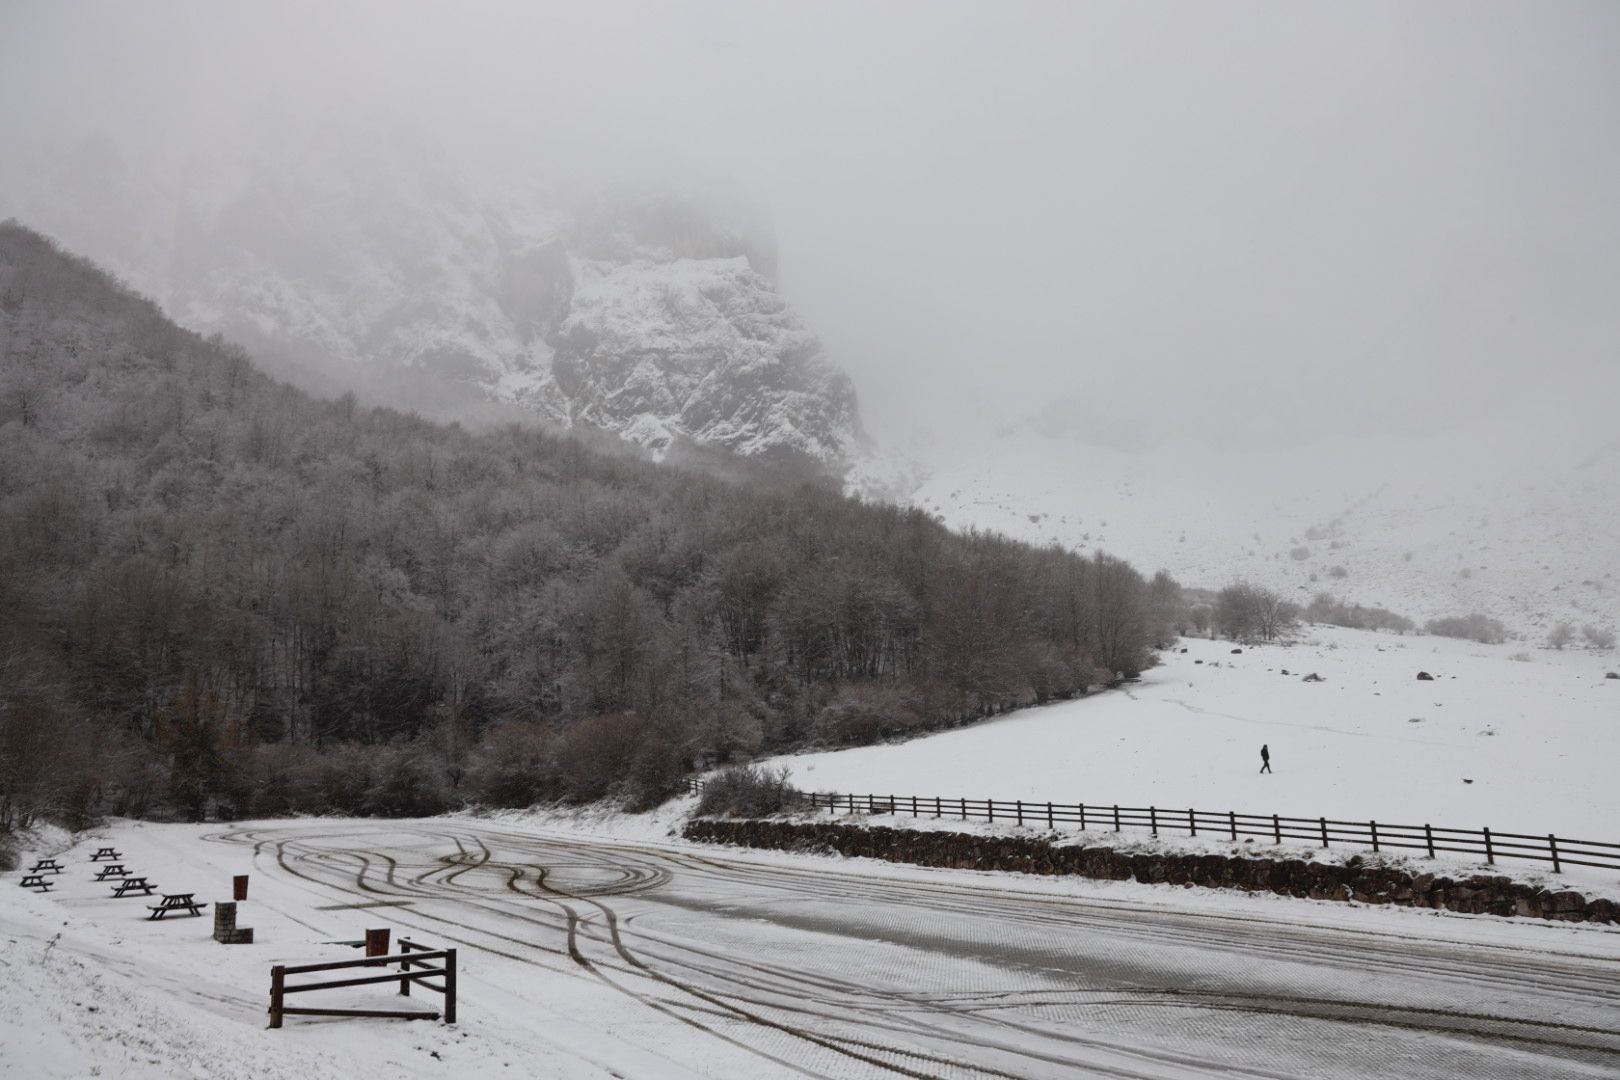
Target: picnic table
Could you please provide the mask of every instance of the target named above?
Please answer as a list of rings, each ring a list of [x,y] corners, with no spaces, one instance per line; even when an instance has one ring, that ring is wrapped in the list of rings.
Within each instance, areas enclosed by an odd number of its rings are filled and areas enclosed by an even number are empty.
[[[201,916],[201,906],[206,906],[206,902],[199,903],[195,901],[193,892],[179,894],[164,894],[159,905],[149,907],[151,913],[148,920],[158,920],[171,913],[183,910],[188,912],[190,916]]]
[[[39,891],[46,892],[51,889],[52,883],[44,878],[41,874],[33,873],[24,876],[19,883],[23,887],[34,888]]]
[[[139,893],[143,895],[151,895],[155,887],[148,882],[145,876],[131,876],[125,878],[114,885],[113,897],[118,898],[135,893]]]
[[[31,869],[29,873],[34,874],[45,872],[49,872],[53,874],[60,874],[64,868],[53,858],[46,858],[38,861]]]
[[[112,877],[117,877],[121,878],[129,876],[129,872],[125,869],[121,863],[111,863],[101,868],[94,880],[99,881],[104,881]]]
[[[120,860],[122,856],[113,847],[103,847],[98,849],[96,853],[91,856],[91,861],[100,861],[104,859],[109,859],[115,861]]]

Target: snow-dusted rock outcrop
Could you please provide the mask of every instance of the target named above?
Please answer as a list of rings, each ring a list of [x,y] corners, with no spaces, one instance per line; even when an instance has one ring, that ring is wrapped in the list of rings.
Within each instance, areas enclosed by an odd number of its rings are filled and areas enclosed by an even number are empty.
[[[555,340],[553,367],[556,395],[570,407],[570,420],[617,431],[660,452],[681,436],[748,456],[795,452],[823,462],[845,461],[853,448],[855,399],[850,379],[823,357],[819,343],[745,256],[727,258],[576,262],[572,300]]]
[[[800,456],[841,472],[860,439],[854,388],[774,289],[775,252],[769,229],[743,210],[690,196],[599,196],[581,207],[528,181],[507,192],[473,188],[444,154],[394,131],[362,134],[250,162],[187,167],[169,178],[133,174],[105,144],[77,175],[72,155],[20,157],[0,167],[0,218],[13,216],[106,265],[192,328],[240,341],[280,374],[316,371],[326,381],[313,388],[372,387],[383,401],[432,411],[446,398],[506,402],[560,423],[606,429],[661,455],[683,439],[748,456]],[[111,205],[130,223],[115,232],[105,226]],[[80,190],[93,179],[96,199]]]

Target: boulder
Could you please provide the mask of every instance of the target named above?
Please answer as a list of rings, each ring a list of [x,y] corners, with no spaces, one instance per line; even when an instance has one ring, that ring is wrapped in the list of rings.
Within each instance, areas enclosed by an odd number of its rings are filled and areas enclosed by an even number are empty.
[[[1419,681],[1434,681],[1434,676],[1425,671],[1418,671],[1416,678]]]

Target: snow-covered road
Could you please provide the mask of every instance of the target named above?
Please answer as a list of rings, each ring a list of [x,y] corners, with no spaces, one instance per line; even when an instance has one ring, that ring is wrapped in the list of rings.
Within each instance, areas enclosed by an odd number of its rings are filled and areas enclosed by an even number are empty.
[[[337,1076],[502,1074],[547,1076],[1338,1077],[1613,1077],[1620,1067],[1620,935],[1611,932],[1291,904],[1164,904],[1072,883],[603,839],[509,823],[442,818],[419,822],[301,821],[226,828],[122,826],[115,830],[133,862],[220,884],[251,866],[253,892],[240,921],[258,926],[258,945],[226,949],[207,942],[202,919],[183,932],[94,893],[28,900],[70,908],[92,927],[116,919],[117,940],[85,946],[92,931],[73,929],[63,946],[107,960],[138,957],[164,993],[185,997],[237,1030],[241,1061],[311,1054]],[[268,965],[353,957],[349,950],[317,944],[374,925],[461,952],[461,1022],[456,1029],[389,1022],[292,1018],[281,1032],[262,1031]],[[399,998],[369,987],[339,1004],[385,1007]],[[176,942],[154,957],[153,942]]]

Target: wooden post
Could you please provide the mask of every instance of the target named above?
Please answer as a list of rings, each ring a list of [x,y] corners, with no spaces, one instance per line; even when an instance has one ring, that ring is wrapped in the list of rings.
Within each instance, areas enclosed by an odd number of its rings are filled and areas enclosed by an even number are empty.
[[[1016,800],[1016,822],[1018,826],[1022,826],[1024,820],[1022,802],[1021,800]]]
[[[1325,848],[1329,847],[1329,840],[1327,826],[1325,817],[1319,818],[1322,841],[1322,846]]]
[[[911,798],[912,807],[911,810],[911,814],[914,818],[919,816],[918,809],[918,798],[914,794]]]
[[[1237,842],[1237,834],[1235,818],[1235,811],[1229,811],[1229,824],[1231,835],[1231,841]]]
[[[1484,843],[1488,864],[1494,865],[1494,856],[1491,839],[1490,831],[1487,826],[1483,831]]]
[[[1371,840],[1373,849],[1375,853],[1379,852],[1379,842],[1376,823],[1375,819],[1369,822],[1370,828]]]
[[[1554,873],[1561,873],[1561,868],[1557,845],[1557,840],[1554,834],[1548,834],[1549,847]]]
[[[1120,831],[1120,809],[1118,804],[1114,804],[1113,809],[1114,830],[1116,833]]]
[[[961,797],[960,800],[961,817],[963,821],[967,820],[966,804],[965,797]]]
[[[456,972],[456,949],[447,949],[444,961],[445,1008],[444,1013],[445,1024],[456,1024],[456,995],[457,991]]]
[[[994,803],[993,799],[987,799],[987,821],[994,822]]]
[[[1158,837],[1158,826],[1156,814],[1156,807],[1150,806],[1150,824],[1152,835]]]
[[[269,1028],[278,1029],[282,1027],[282,1011],[283,1007],[285,971],[284,966],[272,966],[272,979]]]
[[[941,797],[935,796],[935,819],[940,819],[942,816],[942,802]]]
[[[233,900],[237,902],[247,901],[248,897],[248,891],[249,875],[237,875],[233,877]]]
[[[1280,824],[1278,815],[1274,814],[1273,816],[1274,836],[1274,843],[1280,845],[1281,841]]]
[[[391,933],[390,928],[381,928],[379,929],[366,929],[365,934],[365,956],[370,957],[388,956]]]
[[[1079,815],[1081,831],[1086,831],[1086,816],[1085,805],[1082,801],[1079,805]]]
[[[1430,859],[1435,858],[1434,844],[1431,825],[1426,823],[1424,827],[1427,849],[1427,854]]]
[[[1197,834],[1197,830],[1195,812],[1192,808],[1188,812],[1189,819],[1190,835],[1196,838]]]
[[[1047,817],[1049,830],[1055,829],[1053,804],[1049,801],[1047,804]]]
[[[399,994],[410,997],[410,979],[407,974],[412,966],[412,962],[409,957],[409,950],[402,941],[401,948],[401,956],[400,968],[402,975],[400,982]]]

